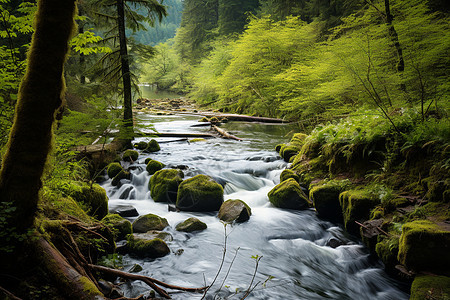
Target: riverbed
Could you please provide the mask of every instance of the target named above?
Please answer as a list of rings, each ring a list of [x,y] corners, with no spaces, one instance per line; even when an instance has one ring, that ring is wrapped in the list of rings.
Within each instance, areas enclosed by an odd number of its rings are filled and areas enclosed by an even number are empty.
[[[170,225],[165,230],[173,236],[173,241],[168,243],[172,253],[167,256],[156,259],[138,259],[125,255],[123,261],[125,271],[137,263],[144,268],[140,273],[174,285],[190,287],[199,287],[210,284],[216,276],[226,249],[223,267],[213,286],[208,292],[207,299],[241,299],[250,286],[251,292],[246,299],[408,299],[409,295],[404,292],[404,287],[385,273],[381,262],[369,255],[368,251],[357,238],[347,235],[339,224],[335,224],[319,219],[313,209],[298,211],[279,209],[272,206],[268,200],[267,194],[279,181],[279,175],[288,165],[273,150],[276,144],[287,142],[295,129],[287,125],[278,125],[237,122],[231,122],[220,126],[244,141],[239,141],[216,138],[198,142],[183,140],[158,138],[161,148],[159,152],[151,154],[142,153],[132,169],[132,179],[121,184],[120,188],[112,186],[110,180],[103,183],[109,197],[110,209],[125,205],[133,205],[141,216],[151,212],[167,219]],[[144,160],[148,157],[160,161],[168,168],[183,166],[186,179],[201,173],[210,176],[224,186],[224,199],[241,199],[251,207],[252,215],[249,221],[231,226],[222,224],[214,213],[170,212],[167,204],[155,203],[151,198],[148,188],[149,175],[145,170]],[[209,131],[209,127],[189,127],[198,123],[199,116],[179,115],[161,116],[139,113],[137,117],[139,129],[143,131],[178,132],[192,133]],[[189,217],[197,217],[209,227],[203,232],[186,233],[175,231],[175,226]],[[136,282],[122,286],[128,296],[133,297],[147,293],[149,289],[144,283]],[[172,291],[172,299],[201,299],[203,295]],[[330,247],[330,240],[337,241],[340,246]],[[149,138],[140,138],[135,141],[148,140]]]

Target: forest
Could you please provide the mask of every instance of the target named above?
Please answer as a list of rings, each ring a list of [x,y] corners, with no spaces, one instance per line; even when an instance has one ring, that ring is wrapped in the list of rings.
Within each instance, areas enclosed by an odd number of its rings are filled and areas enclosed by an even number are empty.
[[[357,299],[448,299],[450,295],[450,21],[450,4],[444,0],[11,0],[0,1],[0,299],[267,299]],[[261,245],[241,232],[250,226],[266,228]],[[327,230],[297,227],[314,212],[312,223]],[[281,254],[270,248],[289,239]],[[383,274],[360,279],[373,268]],[[159,96],[150,99],[144,92],[149,89]],[[199,249],[206,240],[216,248]],[[346,262],[368,258],[358,266]],[[315,245],[297,244],[299,237]],[[358,245],[364,250],[344,250]],[[309,282],[310,271],[318,276]],[[296,251],[309,253],[297,258]],[[359,281],[352,287],[347,281]]]

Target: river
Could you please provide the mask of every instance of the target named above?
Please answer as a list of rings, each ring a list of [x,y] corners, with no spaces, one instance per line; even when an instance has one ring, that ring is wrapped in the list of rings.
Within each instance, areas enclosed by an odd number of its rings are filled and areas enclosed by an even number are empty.
[[[340,226],[317,218],[314,210],[297,211],[274,208],[268,200],[267,194],[279,181],[279,175],[287,165],[273,149],[276,144],[288,141],[293,129],[288,126],[237,122],[231,122],[220,126],[239,137],[244,141],[212,139],[202,142],[189,143],[184,141],[161,143],[161,150],[153,154],[141,154],[131,180],[119,188],[111,186],[110,179],[103,184],[109,197],[110,210],[122,205],[133,205],[140,214],[154,213],[167,219],[170,226],[164,230],[173,235],[173,241],[168,243],[172,253],[162,258],[145,260],[124,256],[123,261],[125,271],[138,262],[144,269],[139,273],[176,285],[191,287],[200,287],[210,283],[216,275],[222,260],[225,238],[225,228],[214,213],[169,212],[166,204],[156,203],[152,200],[147,186],[150,177],[145,170],[144,159],[150,157],[170,166],[186,165],[188,169],[184,171],[186,178],[201,174],[209,175],[224,186],[225,199],[241,199],[251,207],[252,213],[250,220],[244,223],[226,227],[226,256],[223,268],[216,282],[209,291],[206,299],[241,299],[252,281],[256,263],[255,257],[261,257],[252,286],[257,285],[246,299],[388,299],[397,300],[410,298],[401,285],[385,273],[381,262],[370,257],[368,251],[359,240],[346,234]],[[146,130],[152,127],[160,132],[206,132],[208,127],[189,127],[197,123],[199,117],[184,115],[159,116],[140,113],[137,116],[139,129]],[[186,233],[175,231],[176,224],[192,216],[196,217],[207,224],[208,228],[202,232]],[[134,297],[149,290],[145,283],[136,282],[122,286],[127,296]],[[202,299],[202,294],[171,292],[172,299]],[[334,237],[344,244],[336,248],[327,246],[327,242]],[[228,275],[226,274],[233,259],[233,263]],[[149,139],[139,137],[136,141]],[[160,137],[159,141],[169,141]]]

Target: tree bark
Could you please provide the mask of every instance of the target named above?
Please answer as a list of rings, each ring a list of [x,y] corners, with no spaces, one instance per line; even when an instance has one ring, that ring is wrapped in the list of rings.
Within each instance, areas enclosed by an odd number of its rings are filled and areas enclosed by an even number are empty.
[[[403,51],[398,38],[398,35],[393,24],[392,25],[393,17],[390,10],[390,0],[385,0],[385,6],[386,22],[388,26],[389,34],[397,52],[398,59],[397,66],[397,71],[401,72],[404,71],[404,64]]]
[[[75,24],[73,19],[76,7],[75,0],[40,0],[38,4],[38,10],[36,16],[36,27],[28,57],[28,68],[20,86],[15,116],[0,174],[0,201],[12,203],[11,205],[16,208],[9,222],[11,227],[15,227],[19,233],[26,231],[33,223],[38,200],[38,193],[42,185],[41,178],[51,145],[53,135],[52,130],[56,114],[63,101],[64,90],[63,67],[68,49],[68,42],[75,28]]]
[[[131,78],[129,63],[127,48],[127,44],[125,28],[125,19],[124,4],[124,0],[117,0],[117,17],[119,38],[120,50],[120,54],[122,77],[123,84],[124,104],[124,127],[132,127],[133,125],[132,121],[133,117],[132,108],[131,80]]]

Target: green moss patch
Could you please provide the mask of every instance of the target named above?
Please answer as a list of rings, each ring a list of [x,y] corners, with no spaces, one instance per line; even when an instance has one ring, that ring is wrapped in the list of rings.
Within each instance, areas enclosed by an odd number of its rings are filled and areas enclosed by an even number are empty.
[[[298,182],[300,181],[300,179],[299,177],[293,170],[289,169],[284,169],[280,175],[280,182],[282,182],[290,178],[292,178]]]
[[[137,151],[133,150],[127,150],[123,153],[122,158],[125,161],[133,162],[137,161],[138,157],[139,157],[139,153]]]
[[[128,179],[128,181],[131,177],[131,173],[127,171],[123,170],[121,170],[113,179],[111,183],[114,186],[120,185],[119,184],[122,179]]]
[[[398,260],[409,269],[417,271],[429,271],[437,273],[448,272],[450,269],[450,231],[441,230],[439,226],[430,221],[423,220],[416,221],[405,223],[402,228],[402,233],[400,238]]]
[[[380,203],[378,196],[365,189],[359,189],[355,190],[346,191],[340,194],[339,199],[340,205],[342,210],[344,225],[347,231],[355,235],[359,233],[359,227],[354,221],[363,222],[369,219],[371,210],[375,207]]]
[[[441,300],[446,300],[450,299],[450,277],[443,276],[423,275],[418,275],[414,280],[411,287],[411,293],[410,300],[422,300],[426,299]]]
[[[136,237],[132,234],[128,235],[127,242],[127,246],[129,253],[137,256],[142,257],[155,258],[162,257],[170,253],[170,249],[164,241],[158,238],[156,238],[149,240]]]
[[[125,219],[119,215],[117,214],[107,214],[102,220],[103,223],[110,228],[113,233],[115,240],[119,240],[124,239],[127,235],[132,233],[132,226],[131,222]]]
[[[378,256],[382,261],[384,263],[385,267],[388,272],[392,272],[395,270],[395,266],[399,264],[397,257],[399,249],[399,238],[395,236],[389,237],[390,238],[383,236],[379,236],[379,242],[375,245],[375,250]]]
[[[183,172],[179,170],[173,169],[164,169],[158,171],[150,178],[149,183],[149,187],[151,194],[152,199],[156,202],[175,202],[177,198],[178,187],[182,181],[184,176]]]
[[[160,148],[159,144],[156,140],[152,139],[148,144],[147,149],[146,147],[145,152],[156,152],[160,150]]]
[[[223,187],[207,175],[198,175],[183,181],[179,186],[176,204],[177,208],[184,211],[218,211],[223,202]]]
[[[290,209],[307,209],[310,205],[307,197],[295,179],[289,178],[276,186],[268,193],[269,201],[276,207]]]
[[[151,160],[147,163],[146,168],[147,172],[151,175],[152,175],[163,168],[164,166],[165,165],[160,162],[155,160]]]
[[[110,163],[107,168],[107,174],[109,178],[113,178],[117,175],[123,170],[122,166],[117,162],[113,162],[115,163]]]
[[[338,181],[333,180],[333,181],[326,182],[316,185],[312,187],[309,193],[309,197],[312,201],[315,208],[317,212],[319,217],[326,219],[335,221],[340,222],[343,220],[342,215],[342,210],[340,205],[339,198],[340,193],[350,186],[350,182],[348,180]]]
[[[87,213],[92,216],[100,220],[108,213],[108,198],[105,191],[102,187],[97,184],[90,185],[86,183],[82,182],[72,182],[67,188],[66,192],[75,200],[83,205],[87,209]]]
[[[134,147],[137,149],[142,150],[146,149],[148,145],[145,141],[141,141],[141,142],[134,144]]]

